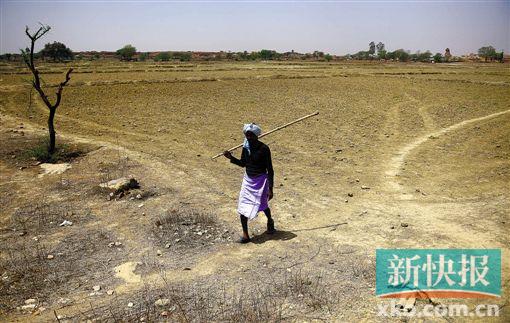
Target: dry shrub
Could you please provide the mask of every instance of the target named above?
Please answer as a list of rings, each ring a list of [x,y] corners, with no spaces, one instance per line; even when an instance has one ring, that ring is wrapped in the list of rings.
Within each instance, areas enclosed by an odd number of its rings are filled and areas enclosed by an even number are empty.
[[[166,212],[156,221],[156,225],[161,226],[166,226],[183,225],[187,226],[192,225],[205,225],[203,226],[213,225],[217,223],[217,219],[214,215],[194,209],[190,208],[179,207],[170,210]]]
[[[368,281],[375,281],[375,273],[376,271],[375,267],[375,263],[369,262],[365,259],[358,259],[358,261],[351,262],[350,265],[351,270],[353,278],[358,279],[362,279]]]
[[[74,222],[85,222],[89,220],[92,212],[88,209],[77,209],[67,204],[54,203],[50,204],[46,203],[37,203],[35,204],[26,206],[18,209],[12,216],[11,222],[12,229],[26,233],[40,234],[52,228],[58,228],[59,224],[66,220]]]
[[[189,248],[213,244],[217,242],[223,242],[230,239],[229,231],[225,224],[219,221],[215,215],[210,213],[187,207],[178,207],[165,212],[154,221],[154,226],[151,230],[156,242],[161,245],[170,246],[174,249],[181,249],[182,247]]]
[[[275,322],[288,321],[297,318],[312,318],[323,317],[327,319],[327,313],[335,302],[334,293],[324,283],[320,277],[310,273],[298,271],[295,275],[285,271],[276,273],[263,273],[258,277],[254,277],[253,283],[245,282],[234,287],[234,291],[224,285],[208,281],[189,284],[167,284],[162,288],[154,288],[148,285],[134,295],[118,297],[109,304],[93,307],[90,311],[68,318],[76,320],[97,319],[104,321],[109,320],[141,321],[142,317],[146,321],[150,322],[159,320],[177,322]],[[160,299],[166,299],[169,303],[156,306],[155,302]],[[126,307],[129,302],[133,303],[134,307]]]
[[[121,256],[121,252],[117,251],[114,255],[106,254],[111,251],[107,243],[113,240],[107,231],[94,229],[72,232],[53,247],[25,237],[21,238],[2,241],[0,248],[0,272],[2,276],[0,287],[0,303],[7,309],[11,309],[22,304],[25,299],[32,298],[37,298],[49,303],[53,294],[61,296],[72,291],[71,286],[81,286],[92,280],[98,281],[110,278],[113,273],[107,268],[112,268]],[[48,255],[53,256],[49,260]]]
[[[63,272],[67,272],[72,264],[67,262],[54,261],[46,258],[50,254],[50,249],[41,243],[22,240],[21,242],[13,244],[6,244],[0,249],[4,255],[0,261],[0,270],[2,273],[2,281],[0,287],[0,294],[2,298],[1,304],[7,309],[11,309],[23,302],[24,299],[33,298],[44,298],[47,291],[57,288],[59,285],[67,282],[67,276],[56,273]]]
[[[323,274],[321,273],[314,275],[308,272],[299,270],[295,272],[292,272],[284,278],[283,290],[287,292],[289,296],[295,298],[299,304],[300,302],[313,310],[326,309],[331,310],[337,299],[336,295],[331,291],[326,289],[326,284],[323,278]]]

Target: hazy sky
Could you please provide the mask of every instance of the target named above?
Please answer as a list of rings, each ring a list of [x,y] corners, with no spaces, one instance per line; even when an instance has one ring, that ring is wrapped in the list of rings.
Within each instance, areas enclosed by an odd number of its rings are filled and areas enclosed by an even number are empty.
[[[115,50],[126,44],[132,44],[140,51],[176,50],[213,51],[226,50],[235,51],[269,49],[288,51],[310,52],[316,50],[337,54],[343,54],[366,50],[370,41],[382,41],[388,50],[402,48],[412,50],[427,50],[443,52],[448,46],[454,55],[477,51],[479,47],[491,44],[498,50],[510,51],[510,0],[504,1],[22,1],[0,0],[0,52],[17,52],[28,45],[28,40],[24,34],[25,25],[35,29],[39,22],[50,25],[52,29],[39,45],[56,40],[64,43],[74,51],[91,50]]]

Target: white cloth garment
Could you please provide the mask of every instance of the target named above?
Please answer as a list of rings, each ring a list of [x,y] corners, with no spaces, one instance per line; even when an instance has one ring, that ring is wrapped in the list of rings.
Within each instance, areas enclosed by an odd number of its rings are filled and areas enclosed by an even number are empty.
[[[262,129],[257,124],[251,123],[249,124],[245,124],[243,128],[243,132],[245,135],[248,131],[253,133],[254,134],[258,137],[262,133]],[[245,148],[248,152],[248,154],[251,154],[249,143],[247,139],[245,137],[243,144],[243,148]]]

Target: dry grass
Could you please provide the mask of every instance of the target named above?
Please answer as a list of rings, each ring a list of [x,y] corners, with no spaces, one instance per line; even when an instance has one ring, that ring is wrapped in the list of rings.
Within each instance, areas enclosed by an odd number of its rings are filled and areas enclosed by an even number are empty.
[[[91,211],[83,208],[78,209],[67,203],[35,203],[22,207],[16,210],[11,219],[11,230],[20,232],[18,234],[27,234],[38,235],[45,234],[58,228],[61,223],[65,220],[71,221],[75,223],[84,223],[90,220],[92,214]]]
[[[50,163],[67,162],[71,162],[85,155],[94,149],[93,145],[71,143],[60,138],[57,138],[56,148],[56,152],[50,156],[47,151],[48,144],[48,140],[47,136],[35,136],[31,134],[27,134],[24,125],[20,124],[17,129],[12,129],[8,130],[9,136],[9,140],[4,143],[1,149],[2,159],[5,163],[21,167],[29,167],[34,166],[36,161]]]
[[[175,322],[273,322],[290,321],[297,317],[309,318],[316,318],[315,314],[325,318],[332,313],[331,309],[337,301],[334,292],[325,283],[320,275],[302,271],[294,274],[286,272],[265,272],[253,278],[257,283],[240,283],[236,289],[232,290],[221,284],[214,284],[210,282],[196,282],[192,284],[166,284],[162,289],[147,285],[137,294],[117,298],[109,304],[97,305],[92,309],[77,316],[67,318],[82,320],[86,319],[138,321],[143,320],[148,321],[169,320]],[[155,304],[157,300],[167,300],[163,306]],[[283,279],[273,280],[270,276],[279,277],[283,275]],[[127,303],[134,303],[133,307],[128,307]]]
[[[0,248],[0,270],[2,277],[0,288],[1,301],[6,311],[22,304],[25,299],[32,298],[39,299],[47,304],[52,302],[52,297],[66,295],[82,285],[88,285],[90,280],[97,282],[110,278],[113,271],[107,269],[110,265],[116,263],[120,253],[108,255],[111,251],[108,247],[108,243],[113,240],[110,234],[106,231],[97,228],[72,232],[55,245],[30,238],[4,239]]]
[[[183,248],[187,249],[200,248],[210,246],[216,243],[223,243],[229,240],[230,236],[228,227],[218,219],[216,215],[206,212],[191,208],[188,206],[178,206],[157,217],[154,221],[154,225],[150,231],[155,239],[157,245],[164,246],[172,251],[180,250]]]

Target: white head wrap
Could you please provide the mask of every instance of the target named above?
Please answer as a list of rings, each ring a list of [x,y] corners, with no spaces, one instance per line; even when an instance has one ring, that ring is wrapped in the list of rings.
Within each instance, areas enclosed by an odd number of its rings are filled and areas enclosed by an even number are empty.
[[[262,133],[262,129],[257,124],[251,123],[249,124],[245,124],[243,128],[243,132],[245,135],[248,131],[253,133],[254,134],[258,137]],[[247,139],[245,138],[244,140],[243,147],[247,149],[249,155],[250,154],[251,154],[249,143]]]

